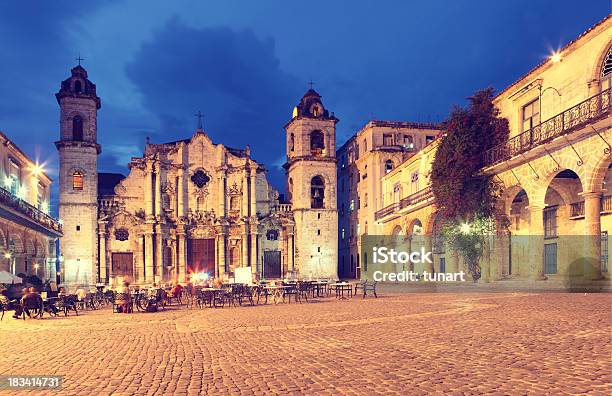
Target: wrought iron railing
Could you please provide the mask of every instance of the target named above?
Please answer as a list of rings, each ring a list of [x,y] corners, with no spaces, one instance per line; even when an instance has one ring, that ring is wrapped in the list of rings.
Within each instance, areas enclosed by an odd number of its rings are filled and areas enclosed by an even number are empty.
[[[543,144],[555,138],[569,133],[589,123],[610,113],[611,105],[610,100],[611,90],[607,89],[592,97],[535,126],[529,130],[511,138],[504,143],[487,151],[484,158],[485,166],[489,166],[503,161],[525,152],[535,147]]]
[[[432,189],[428,187],[402,199],[398,202],[396,202],[380,210],[375,213],[375,219],[378,220],[387,216],[397,211],[402,209],[419,203],[433,197]]]
[[[62,227],[59,221],[25,201],[15,196],[5,189],[0,187],[0,204],[5,205],[25,216],[36,223],[48,229],[61,233],[62,231]]]

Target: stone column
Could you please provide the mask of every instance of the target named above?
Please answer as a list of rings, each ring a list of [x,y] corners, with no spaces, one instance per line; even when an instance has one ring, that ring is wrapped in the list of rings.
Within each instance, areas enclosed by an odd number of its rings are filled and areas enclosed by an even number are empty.
[[[226,273],[225,271],[226,261],[226,236],[222,230],[218,237],[219,238],[218,245],[219,252],[218,255],[219,259],[218,266],[219,268],[218,273],[220,278],[224,278]]]
[[[100,223],[98,228],[99,230],[99,252],[100,250],[99,259],[99,278],[100,276],[99,283],[107,283],[107,263],[106,240],[107,235],[106,230],[106,224]],[[133,282],[133,279],[129,280]]]
[[[166,273],[166,264],[164,261],[164,249],[165,245],[163,236],[162,231],[159,225],[156,234],[156,240],[155,238],[156,246],[155,252],[156,258],[156,274],[158,277],[160,283],[161,283],[167,280]]]
[[[425,246],[425,252],[432,252],[433,248],[433,234],[425,236],[425,243],[424,248]],[[432,273],[434,272],[434,264],[432,263],[423,263],[424,270],[429,272]],[[433,254],[432,257],[433,259]]]
[[[459,272],[459,261],[458,252],[451,247],[450,244],[446,244],[445,248],[446,266],[446,273],[454,273]]]
[[[246,173],[244,173],[243,181],[242,202],[242,216],[248,216],[249,208],[249,194],[248,178]]]
[[[250,216],[255,217],[257,214],[257,199],[256,176],[256,172],[257,171],[253,170],[250,175]]]
[[[601,209],[601,192],[585,192],[583,194],[585,201],[585,228],[584,232],[585,238],[585,257],[587,266],[585,275],[594,280],[602,278],[601,267],[601,221],[600,217]]]
[[[242,260],[241,267],[243,267],[248,266],[249,262],[248,247],[248,237],[247,228],[243,234],[242,235],[241,248],[242,246]],[[249,226],[244,226],[247,227]]]
[[[161,172],[162,172],[160,163],[156,168],[155,179],[155,214],[158,219],[163,219],[162,212],[161,186],[162,182]]]
[[[145,198],[145,214],[147,219],[153,216],[153,196],[152,177],[153,167],[151,162],[147,161],[144,173],[145,183],[145,190],[144,194]]]
[[[177,220],[185,216],[185,205],[184,200],[185,190],[184,175],[184,171],[181,167],[178,171],[178,176],[177,197],[178,207]]]
[[[153,237],[153,231],[148,231],[144,233],[145,237],[145,283],[154,283],[154,270]]]
[[[224,173],[219,179],[219,189],[218,208],[219,208],[218,212],[218,216],[221,217],[225,217],[226,215],[226,177]]]
[[[294,236],[293,232],[289,232],[288,235],[288,270],[293,271],[295,266],[294,261]]]
[[[536,205],[530,205],[528,207],[530,215],[529,236],[530,240],[529,244],[530,248],[530,259],[531,277],[536,280],[545,280],[546,278],[544,272],[544,225],[543,216],[544,206]]]
[[[185,234],[183,230],[179,230],[177,234],[177,239],[178,259],[177,266],[178,280],[181,284],[186,282],[186,257]]]
[[[258,260],[258,250],[257,246],[258,236],[257,232],[254,230],[251,234],[251,261],[252,273],[255,274],[257,273],[258,265],[257,266]]]

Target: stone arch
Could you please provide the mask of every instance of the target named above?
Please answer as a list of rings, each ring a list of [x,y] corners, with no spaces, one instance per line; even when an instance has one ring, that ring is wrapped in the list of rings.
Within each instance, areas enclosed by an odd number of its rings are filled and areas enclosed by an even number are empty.
[[[567,191],[566,187],[561,185],[557,179],[552,179],[549,185],[549,188],[551,188],[557,192],[561,197],[565,205],[570,204],[571,204],[573,200],[572,201],[571,194]]]
[[[29,237],[26,241],[26,243],[25,247],[27,256],[34,257],[36,256],[36,251],[34,241],[30,238]]]
[[[415,234],[415,227],[417,227],[419,231],[417,231],[417,235],[421,235],[424,234],[424,229],[423,224],[419,218],[414,218],[408,221],[407,220],[405,231],[406,229],[406,235],[410,235],[411,236]]]
[[[44,246],[46,245],[38,239],[36,242],[36,256],[40,258],[46,257],[47,256],[47,252]]]
[[[15,234],[11,234],[9,238],[8,250],[12,253],[15,254],[23,254],[24,252],[24,247],[22,239],[19,235]]]
[[[569,170],[575,173],[578,177],[583,191],[585,191],[586,183],[586,166],[577,166],[575,157],[568,153],[562,156],[559,152],[551,153],[557,161],[559,166],[547,157],[544,164],[540,167],[539,178],[533,182],[531,186],[527,186],[525,189],[529,194],[530,201],[532,205],[544,206],[545,202],[546,192],[552,181],[558,174],[566,170]]]
[[[4,251],[7,247],[6,241],[6,237],[4,231],[0,229],[0,251]]]
[[[522,185],[517,183],[508,187],[504,189],[500,198],[498,202],[498,208],[501,212],[509,217],[512,206],[512,204],[517,195],[522,191],[524,191],[528,198],[530,196]]]
[[[604,181],[609,168],[612,163],[612,155],[604,155],[594,167],[592,171],[591,176],[587,181],[587,188],[583,191],[593,192],[597,192],[601,190],[603,182]]]
[[[402,235],[403,233],[403,231],[401,225],[396,225],[393,229],[392,234],[393,236]]]
[[[603,65],[609,53],[612,49],[612,39],[603,47],[598,56],[596,64],[595,62],[595,67],[592,71],[592,77],[590,81],[595,81],[599,82],[601,78],[601,74]]]

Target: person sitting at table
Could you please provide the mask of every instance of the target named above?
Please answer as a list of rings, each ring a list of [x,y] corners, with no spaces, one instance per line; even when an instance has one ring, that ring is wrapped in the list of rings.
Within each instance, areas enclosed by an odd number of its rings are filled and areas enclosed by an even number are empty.
[[[15,315],[13,317],[17,319],[23,314],[25,305],[32,306],[38,305],[42,308],[42,299],[40,295],[36,291],[34,287],[24,288],[24,294],[21,299],[20,304],[15,311]],[[29,317],[31,313],[28,310],[24,310]]]
[[[5,289],[0,289],[0,304],[6,309],[8,309],[9,304],[9,300],[7,296],[8,295],[8,291]]]
[[[129,313],[129,308],[131,300],[130,290],[129,285],[130,285],[128,281],[124,281],[122,285],[117,294],[115,304],[122,310],[119,312]]]
[[[171,296],[174,298],[180,298],[182,294],[183,288],[183,286],[179,283],[178,283],[172,288],[171,292]]]

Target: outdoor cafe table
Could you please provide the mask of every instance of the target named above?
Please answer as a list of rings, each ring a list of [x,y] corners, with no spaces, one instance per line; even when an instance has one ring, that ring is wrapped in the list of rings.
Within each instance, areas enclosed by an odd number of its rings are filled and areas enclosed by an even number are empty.
[[[212,294],[211,303],[214,308],[218,308],[217,303],[218,299],[216,298],[216,294],[219,293],[225,292],[225,289],[221,288],[201,287],[203,288],[198,288],[204,293],[208,293]]]
[[[264,289],[270,293],[272,295],[274,304],[278,304],[283,298],[284,291],[286,288],[290,288],[291,286],[282,285],[278,285],[272,286],[273,285],[269,285],[264,287]]]
[[[315,291],[316,293],[316,297],[321,297],[325,295],[326,290],[329,285],[329,282],[325,281],[309,281],[309,282],[312,286],[312,294],[314,298],[315,296]]]
[[[336,292],[336,298],[342,299],[346,299],[345,294],[344,296],[345,291],[347,292],[348,296],[352,297],[353,291],[353,286],[351,283],[345,282],[337,282],[339,283],[334,283],[329,286],[334,289]]]

